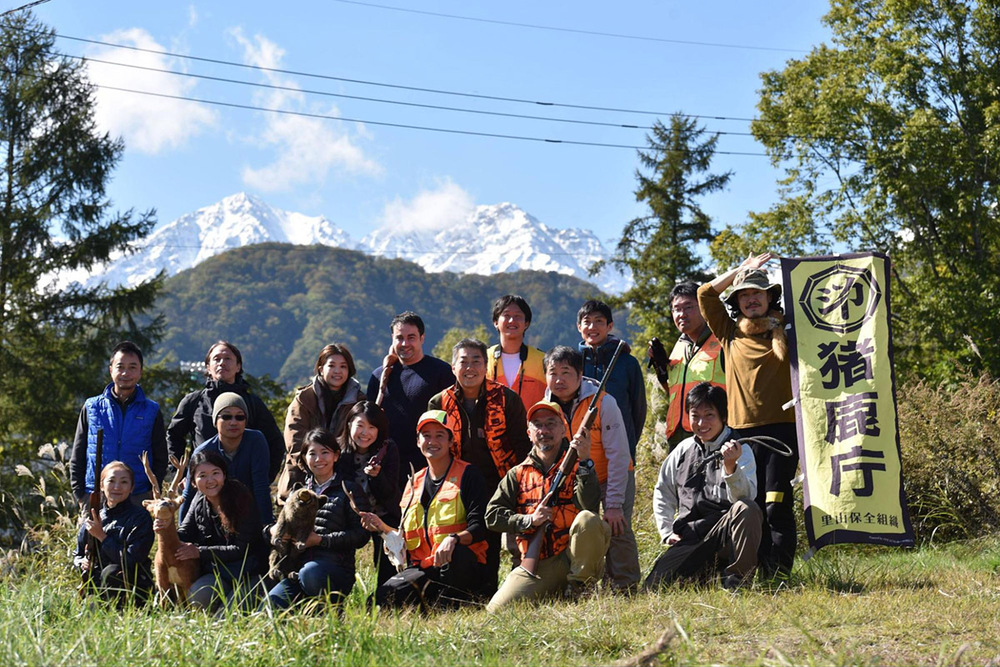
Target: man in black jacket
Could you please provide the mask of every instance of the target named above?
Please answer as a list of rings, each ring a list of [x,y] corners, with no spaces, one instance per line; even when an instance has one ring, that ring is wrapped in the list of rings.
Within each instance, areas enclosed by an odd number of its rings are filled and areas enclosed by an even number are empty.
[[[218,341],[209,348],[205,358],[206,373],[208,377],[204,388],[189,393],[180,402],[167,429],[167,441],[170,454],[180,459],[188,445],[189,436],[193,435],[193,448],[197,447],[217,433],[213,417],[213,406],[216,398],[222,393],[231,392],[239,394],[245,401],[247,408],[247,428],[261,431],[267,441],[269,453],[269,478],[272,483],[280,471],[284,460],[285,449],[283,436],[268,408],[260,398],[250,392],[249,386],[242,377],[242,355],[235,345],[226,341]]]

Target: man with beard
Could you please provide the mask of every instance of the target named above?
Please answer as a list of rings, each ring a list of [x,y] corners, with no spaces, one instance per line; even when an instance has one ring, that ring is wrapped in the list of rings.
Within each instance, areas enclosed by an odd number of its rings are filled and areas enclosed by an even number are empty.
[[[797,540],[791,484],[798,461],[794,410],[783,408],[792,399],[789,361],[783,312],[780,305],[781,285],[771,283],[762,268],[772,258],[770,253],[749,257],[737,267],[701,286],[698,291],[699,307],[709,326],[722,345],[726,359],[726,389],[728,396],[729,425],[742,437],[763,435],[775,438],[787,444],[793,453],[790,457],[781,456],[764,447],[754,446],[758,479],[756,503],[765,510],[766,520],[759,550],[760,566],[766,575],[780,574],[784,576],[791,572]],[[731,284],[733,288],[723,303],[719,297]]]

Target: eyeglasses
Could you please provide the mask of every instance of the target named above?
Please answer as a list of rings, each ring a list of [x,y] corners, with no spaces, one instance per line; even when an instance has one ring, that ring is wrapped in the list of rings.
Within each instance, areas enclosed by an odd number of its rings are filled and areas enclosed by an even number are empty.
[[[242,422],[246,421],[246,415],[242,414],[220,414],[218,418],[224,421],[229,421],[234,419],[238,422]]]

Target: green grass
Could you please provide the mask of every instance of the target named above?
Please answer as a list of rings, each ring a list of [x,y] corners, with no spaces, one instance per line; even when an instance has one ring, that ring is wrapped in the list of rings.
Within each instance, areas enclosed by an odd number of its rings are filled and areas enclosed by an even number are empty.
[[[489,617],[481,607],[433,614],[372,612],[365,603],[373,574],[366,568],[341,613],[322,603],[280,614],[227,612],[218,617],[200,612],[143,607],[119,611],[92,599],[78,597],[68,557],[73,528],[65,522],[36,534],[28,553],[0,558],[0,664],[9,665],[337,665],[607,665],[611,664],[880,665],[1000,664],[1000,538],[993,537],[908,550],[849,545],[824,548],[806,563],[797,562],[791,580],[780,585],[755,585],[734,595],[715,587],[674,586],[658,594],[614,595],[602,589],[583,601],[556,601],[540,606],[518,605]],[[659,551],[649,505],[654,463],[641,460],[635,526],[643,567],[647,572]],[[357,559],[368,568],[368,546]]]

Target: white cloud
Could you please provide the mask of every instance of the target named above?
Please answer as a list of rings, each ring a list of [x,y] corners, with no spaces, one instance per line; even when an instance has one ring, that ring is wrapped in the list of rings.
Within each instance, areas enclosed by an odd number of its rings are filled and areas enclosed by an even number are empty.
[[[193,3],[188,6],[188,27],[194,27],[198,24],[199,16],[197,9]]]
[[[386,205],[382,217],[382,227],[404,230],[434,231],[464,225],[475,208],[475,202],[469,193],[448,178],[438,184],[436,189],[422,191],[409,201],[404,201],[398,198]]]
[[[99,127],[115,136],[122,136],[129,148],[152,154],[179,147],[217,122],[217,114],[205,105],[187,101],[98,88],[96,92],[97,103],[95,117]],[[197,82],[177,75],[101,63],[90,60],[88,64],[89,78],[95,85],[155,92],[182,97],[191,96]],[[165,70],[182,71],[175,59],[163,55],[141,51],[130,51],[109,47],[100,47],[87,52],[88,58]],[[103,41],[125,44],[141,48],[161,51],[165,48],[157,43],[147,31],[139,28],[130,28],[102,36]]]
[[[289,190],[298,185],[322,184],[333,170],[364,174],[379,174],[382,168],[359,147],[355,138],[370,138],[361,126],[353,137],[338,121],[266,112],[266,126],[253,138],[257,144],[274,149],[275,157],[269,164],[259,167],[245,166],[241,175],[245,184],[254,190],[269,192]],[[273,90],[255,94],[255,103],[269,108],[334,116],[340,115],[336,106],[309,104],[294,81],[276,72],[262,71],[268,84],[286,87],[293,90]],[[248,64],[264,68],[279,69],[286,51],[260,34],[248,39],[238,27],[229,31],[231,36],[243,50],[243,60]]]

